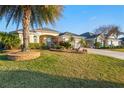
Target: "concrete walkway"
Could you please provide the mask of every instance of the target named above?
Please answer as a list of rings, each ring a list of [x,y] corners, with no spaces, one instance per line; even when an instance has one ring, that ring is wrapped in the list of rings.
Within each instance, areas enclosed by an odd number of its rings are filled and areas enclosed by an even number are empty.
[[[107,50],[101,49],[92,49],[88,48],[87,51],[88,49],[88,53],[97,54],[107,56],[116,58],[124,60],[124,52],[120,52]]]

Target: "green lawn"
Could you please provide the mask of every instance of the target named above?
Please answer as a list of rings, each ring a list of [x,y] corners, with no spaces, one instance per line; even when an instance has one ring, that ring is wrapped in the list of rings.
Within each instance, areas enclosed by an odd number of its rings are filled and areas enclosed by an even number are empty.
[[[113,58],[103,56],[88,54],[77,54],[71,53],[57,52],[53,52],[45,50],[44,50],[42,51],[41,52],[41,57],[37,59],[29,61],[18,62],[8,61],[4,55],[0,55],[0,87],[124,87],[124,60],[121,60]]]
[[[124,52],[124,48],[122,49],[108,49],[114,51]]]

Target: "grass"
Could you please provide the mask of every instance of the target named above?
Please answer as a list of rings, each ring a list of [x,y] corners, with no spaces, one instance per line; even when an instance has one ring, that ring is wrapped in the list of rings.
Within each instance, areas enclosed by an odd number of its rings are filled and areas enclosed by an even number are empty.
[[[42,51],[41,52],[41,57],[38,58],[33,60],[27,61],[16,62],[7,60],[5,55],[0,55],[0,87],[124,87],[124,60],[121,60],[113,58],[98,55],[88,54],[79,54],[69,53],[59,52],[55,52],[44,50]]]
[[[124,52],[124,48],[120,48],[122,49],[108,49],[114,51]]]

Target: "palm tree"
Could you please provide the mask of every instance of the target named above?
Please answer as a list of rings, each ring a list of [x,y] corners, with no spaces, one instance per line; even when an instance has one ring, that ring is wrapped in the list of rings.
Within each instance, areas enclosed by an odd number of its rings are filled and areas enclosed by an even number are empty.
[[[28,50],[28,46],[29,40],[28,42],[29,37],[29,33],[30,25],[33,29],[35,25],[37,27],[43,26],[41,25],[43,24],[47,24],[49,23],[54,24],[57,19],[61,16],[61,12],[63,8],[62,6],[58,6],[50,5],[51,6],[45,5],[37,6],[25,5],[21,6],[23,5],[1,5],[0,8],[0,18],[4,18],[5,17],[7,21],[7,23],[6,28],[9,24],[11,20],[12,21],[17,24],[17,28],[19,27],[20,23],[22,23],[23,29],[23,46],[22,51],[25,52]]]
[[[82,47],[86,46],[86,43],[84,39],[82,39],[79,41],[80,47]]]

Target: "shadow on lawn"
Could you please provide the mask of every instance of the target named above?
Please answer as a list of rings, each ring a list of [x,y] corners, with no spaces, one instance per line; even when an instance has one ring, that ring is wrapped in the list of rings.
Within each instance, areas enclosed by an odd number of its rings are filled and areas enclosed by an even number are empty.
[[[59,76],[55,76],[42,73],[38,72],[22,71],[0,71],[0,87],[12,87],[10,88],[17,87],[21,87],[19,88],[25,87],[32,88],[30,87],[36,88],[34,87],[44,88],[42,87],[50,88],[54,87],[54,88],[58,87],[62,88],[66,87],[69,88],[69,87],[73,88],[77,87],[76,88],[84,87],[89,88],[96,87],[100,88],[98,87],[110,87],[108,88],[113,87],[124,87],[124,84],[121,84],[107,81],[97,80],[88,80],[72,78],[63,77]]]
[[[0,61],[10,61],[8,60],[6,55],[0,55]]]

